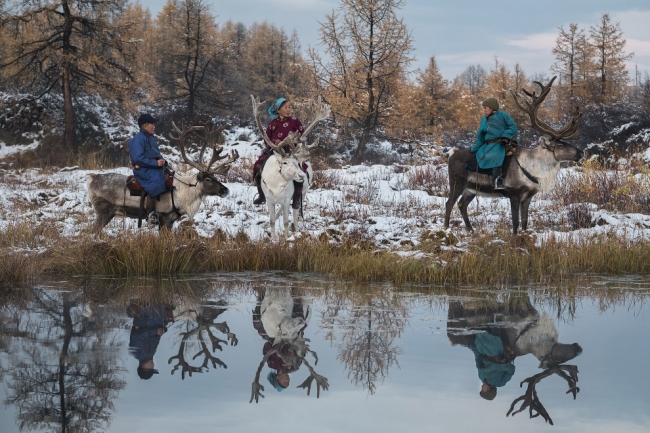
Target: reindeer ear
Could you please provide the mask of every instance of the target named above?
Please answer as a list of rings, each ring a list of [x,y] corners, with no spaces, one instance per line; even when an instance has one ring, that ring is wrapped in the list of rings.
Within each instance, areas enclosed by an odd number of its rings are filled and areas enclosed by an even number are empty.
[[[204,177],[204,173],[203,172],[199,172],[197,175],[197,181],[202,181]]]
[[[275,156],[277,160],[281,162],[283,158],[282,157],[279,153],[274,150],[273,153]]]

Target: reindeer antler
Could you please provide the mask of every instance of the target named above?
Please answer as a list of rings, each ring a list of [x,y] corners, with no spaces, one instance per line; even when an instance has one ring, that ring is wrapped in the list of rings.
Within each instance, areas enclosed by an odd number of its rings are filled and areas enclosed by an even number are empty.
[[[543,134],[549,135],[554,140],[570,140],[579,138],[580,134],[578,120],[582,115],[577,105],[574,111],[571,120],[561,128],[557,130],[538,118],[538,111],[541,104],[549,93],[552,85],[557,76],[554,76],[545,86],[540,82],[534,81],[540,88],[540,93],[538,97],[535,92],[530,92],[523,88],[522,89],[526,97],[512,90],[511,91],[514,101],[519,108],[529,115],[532,128]]]
[[[218,175],[226,175],[232,163],[239,158],[238,150],[233,150],[229,158],[228,155],[220,155],[224,147],[216,145],[220,140],[223,141],[221,134],[226,127],[225,125],[221,127],[211,126],[208,121],[202,125],[186,126],[182,121],[180,129],[172,120],[172,127],[179,134],[175,137],[171,131],[169,135],[170,139],[177,142],[183,159],[186,163],[202,172]],[[199,136],[202,142],[199,158],[198,162],[192,160],[187,157],[185,149],[185,139],[188,134],[197,132],[204,130],[205,134]],[[208,164],[203,164],[204,152],[209,145],[212,150],[212,155]],[[212,165],[216,162],[228,158],[213,170]]]
[[[541,415],[546,421],[553,425],[553,421],[548,413],[539,399],[535,388],[537,383],[546,377],[556,374],[565,379],[569,385],[569,389],[566,394],[572,392],[574,401],[581,388],[577,387],[578,377],[578,368],[574,365],[557,365],[524,380],[520,384],[520,388],[524,383],[528,384],[525,394],[514,400],[506,416],[514,415],[522,411],[528,407],[530,419]],[[519,409],[513,412],[515,405],[522,400],[524,400]]]
[[[321,96],[319,95],[316,103],[310,99],[305,110],[309,116],[311,120],[309,124],[305,129],[300,140],[305,143],[308,134],[320,121],[325,119],[329,117],[331,111],[329,105],[323,102]],[[310,149],[318,145],[318,138],[315,142],[310,145],[305,145],[306,149]]]

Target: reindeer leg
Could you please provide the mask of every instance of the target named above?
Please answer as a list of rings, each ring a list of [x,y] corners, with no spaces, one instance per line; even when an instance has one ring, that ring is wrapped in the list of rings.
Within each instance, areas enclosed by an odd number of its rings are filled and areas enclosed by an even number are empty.
[[[446,203],[446,207],[444,223],[444,228],[449,228],[449,224],[450,218],[451,213],[455,204],[462,193],[462,189],[455,185],[449,189],[450,191],[448,199]]]
[[[466,229],[471,232],[473,229],[469,220],[467,209],[472,200],[475,198],[476,194],[472,193],[466,190],[462,194],[462,196],[458,204],[460,210],[466,226]]]
[[[282,206],[283,217],[284,233],[285,237],[289,236],[289,206],[290,205],[286,204]]]
[[[271,236],[273,239],[276,235],[275,228],[276,216],[277,218],[275,203],[271,200],[267,200],[268,205],[268,209],[270,220],[270,228]]]
[[[529,205],[532,199],[532,195],[527,197],[523,200],[521,202],[520,215],[521,213],[521,224],[522,230],[527,230],[528,217],[528,213]]]
[[[517,196],[510,196],[511,208],[511,212],[513,228],[513,234],[517,234],[517,232],[519,225],[520,202],[520,198]]]

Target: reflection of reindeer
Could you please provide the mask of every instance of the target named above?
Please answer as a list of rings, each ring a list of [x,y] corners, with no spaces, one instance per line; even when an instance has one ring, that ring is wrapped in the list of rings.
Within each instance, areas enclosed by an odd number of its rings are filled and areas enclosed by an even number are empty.
[[[527,297],[515,298],[504,304],[490,301],[480,301],[464,303],[458,302],[450,302],[448,314],[448,337],[452,344],[470,345],[476,337],[476,332],[485,331],[500,337],[509,355],[513,357],[532,354],[540,361],[539,366],[543,371],[524,380],[520,385],[528,384],[526,393],[513,401],[507,415],[514,415],[528,408],[531,419],[540,415],[548,422],[553,423],[549,415],[539,400],[535,387],[543,378],[556,374],[566,380],[570,386],[567,393],[571,392],[575,398],[580,389],[576,386],[578,379],[578,367],[573,365],[560,365],[579,355],[583,350],[577,343],[565,344],[558,342],[558,333],[550,317],[545,312],[540,316]],[[523,401],[519,409],[513,412],[516,404]]]
[[[540,316],[539,312],[534,308],[527,297],[518,300],[519,305],[509,305],[487,301],[473,305],[468,303],[450,302],[448,314],[448,337],[452,344],[469,345],[478,331],[487,331],[501,337],[504,342],[504,346],[509,346],[515,356],[521,356],[532,353],[540,362],[539,367],[544,368],[563,363],[576,357],[583,351],[578,343],[566,344],[558,343],[558,333],[551,318],[545,312]]]
[[[179,316],[185,318],[186,324],[188,330],[179,334],[182,338],[179,348],[178,354],[169,358],[168,363],[171,364],[172,360],[177,359],[178,363],[173,367],[172,374],[181,366],[181,376],[183,380],[186,372],[191,377],[193,373],[201,373],[207,371],[209,361],[216,370],[218,365],[224,368],[228,368],[226,364],[211,354],[217,349],[222,350],[221,342],[227,345],[229,341],[232,346],[237,345],[238,341],[235,334],[230,332],[229,328],[226,322],[212,323],[219,315],[226,311],[226,304],[223,300],[216,302],[208,302],[195,309],[189,309],[181,313]],[[205,357],[201,366],[192,366],[185,358],[185,351],[187,343],[196,343],[197,339],[202,349],[191,358],[193,360],[202,355]],[[213,330],[217,330],[227,336],[227,340],[222,340],[214,335]],[[212,350],[208,349],[205,338],[206,333],[212,345]],[[195,322],[197,326],[191,329],[190,328]]]
[[[327,390],[329,386],[327,378],[316,373],[305,357],[310,353],[314,358],[314,366],[319,362],[316,352],[310,350],[308,345],[309,339],[304,338],[303,333],[311,318],[311,309],[308,305],[305,312],[302,300],[291,295],[290,289],[269,288],[260,300],[256,308],[253,312],[253,324],[261,336],[267,340],[263,350],[264,356],[257,369],[253,383],[250,402],[254,400],[258,403],[259,397],[263,397],[264,386],[260,384],[260,375],[265,363],[277,370],[276,375],[269,374],[269,380],[279,391],[289,386],[290,379],[288,374],[297,371],[302,364],[306,365],[311,375],[297,388],[306,388],[309,396],[313,380],[316,380],[317,392],[317,399],[320,395],[320,388]]]

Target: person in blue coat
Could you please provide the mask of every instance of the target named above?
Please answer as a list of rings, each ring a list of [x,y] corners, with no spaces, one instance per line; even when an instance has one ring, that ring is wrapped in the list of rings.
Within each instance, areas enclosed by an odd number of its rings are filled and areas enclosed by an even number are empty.
[[[474,354],[479,377],[482,382],[480,396],[487,400],[493,400],[497,394],[497,387],[502,387],[511,379],[515,371],[515,367],[505,355],[504,347],[501,338],[486,332],[477,334],[473,343],[468,346]]]
[[[154,136],[155,128],[155,124],[159,119],[154,118],[151,114],[146,113],[139,116],[138,123],[140,130],[128,143],[131,161],[134,175],[137,181],[143,188],[147,194],[146,211],[148,222],[156,226],[159,222],[158,214],[155,211],[156,201],[159,201],[159,196],[166,191],[165,184],[164,171],[165,161],[161,154],[156,140]]]
[[[166,326],[168,322],[173,320],[173,314],[172,307],[160,304],[145,305],[141,305],[137,303],[131,303],[127,309],[127,315],[133,318],[133,324],[131,329],[129,345],[129,353],[138,360],[137,374],[141,379],[148,380],[155,374],[159,374],[157,369],[156,371],[153,359],[161,337],[167,330]]]
[[[482,102],[484,115],[479,126],[475,143],[470,149],[470,153],[476,153],[478,167],[482,169],[492,169],[492,173],[495,191],[504,189],[503,180],[500,174],[506,152],[505,145],[517,134],[518,130],[516,124],[508,114],[499,110],[499,102],[494,98],[489,98]]]

